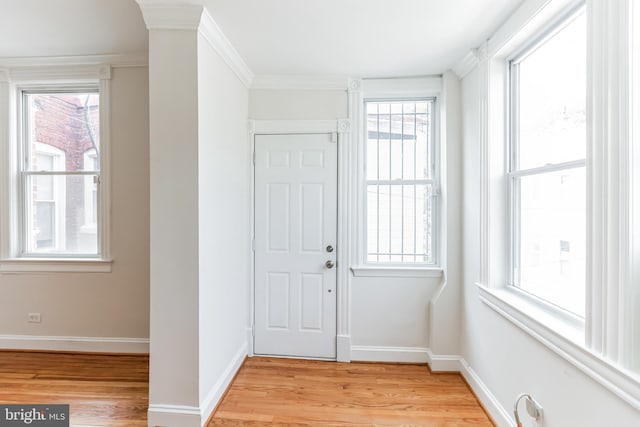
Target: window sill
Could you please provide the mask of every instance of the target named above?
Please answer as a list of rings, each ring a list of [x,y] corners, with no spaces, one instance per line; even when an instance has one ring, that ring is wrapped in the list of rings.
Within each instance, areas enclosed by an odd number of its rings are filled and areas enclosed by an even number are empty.
[[[379,277],[402,278],[424,278],[422,277],[438,278],[442,277],[443,272],[441,268],[435,267],[400,266],[384,266],[360,265],[358,266],[352,266],[351,270],[356,277]]]
[[[544,345],[549,349],[570,363],[594,380],[638,410],[640,410],[640,375],[623,370],[584,347],[584,327],[566,320],[558,316],[550,310],[546,309],[513,290],[505,288],[488,288],[480,284],[476,283],[481,301],[494,311]]]
[[[8,259],[0,260],[0,273],[38,273],[42,272],[47,273],[55,272],[70,273],[107,273],[111,272],[113,260],[107,260],[88,258],[71,258],[67,259],[37,258],[17,258],[15,259]]]

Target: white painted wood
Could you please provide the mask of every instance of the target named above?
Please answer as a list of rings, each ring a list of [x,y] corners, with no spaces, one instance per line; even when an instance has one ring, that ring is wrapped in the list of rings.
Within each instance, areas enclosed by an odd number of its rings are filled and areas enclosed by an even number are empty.
[[[363,265],[350,267],[354,276],[359,277],[414,277],[425,277],[438,278],[443,276],[443,270],[439,268],[425,268],[406,266],[385,266]]]
[[[507,291],[501,290],[489,289],[483,286],[478,286],[481,301],[497,313],[527,333],[542,344],[561,357],[569,362],[592,379],[610,391],[636,409],[640,411],[640,376],[621,369],[602,357],[595,354],[584,346],[579,340],[580,331],[576,334],[566,333],[566,325],[550,317],[546,319],[539,311],[536,313],[520,304],[516,304],[513,299],[508,298]]]
[[[45,259],[23,258],[21,259],[10,259],[0,260],[0,273],[22,273],[45,272],[97,272],[104,273],[111,272],[113,260],[99,259],[79,259],[75,258],[65,259]]]
[[[402,347],[380,346],[352,346],[351,351],[351,358],[353,361],[376,362],[405,363],[428,363],[428,349],[421,347]]]
[[[9,61],[16,67],[3,70],[2,75],[8,81],[0,83],[0,95],[6,95],[0,109],[0,125],[6,121],[5,133],[0,136],[0,151],[3,155],[0,183],[0,193],[4,194],[4,203],[0,204],[0,232],[4,237],[4,244],[0,245],[0,271],[10,272],[58,271],[111,272],[111,179],[110,175],[111,165],[111,88],[112,70],[110,65],[93,63],[65,65],[57,63],[46,63],[42,57],[38,67],[29,62]],[[30,89],[75,87],[86,83],[99,86],[100,98],[100,170],[98,253],[94,259],[82,260],[78,262],[67,262],[74,257],[65,258],[58,266],[52,259],[38,260],[40,259],[16,260],[20,255],[19,223],[21,212],[18,201],[19,197],[17,172],[19,168],[16,162],[17,143],[21,129],[17,126],[19,114],[16,101],[21,89]]]
[[[227,365],[218,379],[200,404],[199,413],[201,426],[205,425],[214,410],[223,397],[227,389],[231,384],[236,374],[241,367],[248,354],[248,350],[247,343],[243,343],[234,356]]]
[[[256,135],[255,146],[256,159],[255,172],[255,324],[254,353],[259,354],[324,358],[336,358],[336,309],[337,281],[336,268],[326,268],[325,261],[336,262],[337,244],[337,144],[331,141],[330,134]],[[335,249],[330,253],[325,249],[329,244]]]
[[[56,336],[12,335],[0,335],[0,349],[24,350],[47,351],[72,351],[106,353],[136,353],[145,354],[149,353],[149,338],[101,337]]]
[[[480,377],[464,359],[460,359],[459,364],[461,373],[494,422],[500,427],[515,427],[515,422],[512,418],[511,413],[504,408],[492,392]]]

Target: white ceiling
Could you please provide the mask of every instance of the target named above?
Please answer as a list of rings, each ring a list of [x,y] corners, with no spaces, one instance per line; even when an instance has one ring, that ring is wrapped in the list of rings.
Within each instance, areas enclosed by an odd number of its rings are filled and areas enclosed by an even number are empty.
[[[0,57],[63,56],[126,53],[140,53],[148,50],[148,34],[139,8],[134,0],[0,0]]]
[[[451,67],[472,48],[476,47],[494,31],[523,0],[198,0],[206,5],[214,19],[255,74],[346,75],[365,77],[413,76],[440,73]],[[148,44],[147,33],[140,10],[134,0],[0,0],[0,57],[60,56],[146,52]],[[179,0],[190,4],[196,0]]]
[[[450,68],[471,49],[481,44],[509,15],[523,0],[203,0],[216,22],[255,74],[326,74],[368,77],[412,76],[440,73]]]

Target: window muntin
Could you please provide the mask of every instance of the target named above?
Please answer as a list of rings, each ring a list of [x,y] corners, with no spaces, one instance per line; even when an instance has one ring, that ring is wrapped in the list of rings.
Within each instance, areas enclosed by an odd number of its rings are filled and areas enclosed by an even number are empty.
[[[545,39],[510,62],[511,97],[510,118],[511,125],[509,178],[511,217],[510,237],[511,251],[511,282],[516,287],[580,317],[585,316],[586,274],[586,176],[586,18],[584,12],[580,11],[556,27]]]
[[[366,122],[366,224],[366,263],[412,264],[436,265],[435,246],[435,220],[436,172],[434,143],[435,99],[408,99],[404,100],[365,100]]]
[[[22,230],[21,252],[23,256],[72,257],[83,256],[95,257],[99,255],[98,226],[86,227],[87,216],[97,215],[100,168],[99,93],[95,87],[58,90],[21,90],[22,131],[20,146],[19,178],[22,204],[19,216]],[[84,155],[88,152],[95,154],[95,159],[89,166],[84,163],[92,158]],[[87,212],[87,207],[94,208],[95,197],[95,212]],[[93,197],[87,202],[86,197]]]

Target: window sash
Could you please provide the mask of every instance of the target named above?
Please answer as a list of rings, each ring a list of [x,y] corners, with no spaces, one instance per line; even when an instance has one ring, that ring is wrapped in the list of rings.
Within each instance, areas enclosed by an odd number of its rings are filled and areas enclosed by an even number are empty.
[[[558,163],[548,163],[541,166],[521,169],[519,163],[520,131],[520,102],[521,64],[528,56],[554,37],[575,19],[580,13],[584,13],[584,5],[581,4],[560,17],[549,26],[547,31],[524,46],[508,62],[508,85],[509,91],[507,107],[509,117],[508,121],[507,168],[507,189],[508,227],[508,250],[509,254],[507,264],[508,272],[507,276],[508,284],[519,291],[523,292],[540,301],[553,311],[559,311],[574,314],[535,294],[521,288],[521,250],[522,224],[520,208],[521,198],[521,178],[539,176],[555,172],[580,168],[586,168],[586,159],[582,158],[570,160]]]
[[[18,89],[19,93],[18,99],[20,104],[18,109],[21,133],[20,133],[17,153],[20,159],[18,163],[18,197],[17,224],[19,228],[17,247],[19,257],[68,259],[83,258],[99,258],[103,256],[100,205],[102,200],[100,184],[101,178],[101,155],[96,153],[98,160],[97,164],[98,170],[33,170],[31,161],[33,140],[30,127],[33,121],[27,100],[29,95],[66,94],[81,94],[94,93],[99,96],[99,107],[101,111],[104,107],[101,90],[95,85],[80,85],[71,87],[50,87],[42,89]],[[67,177],[94,177],[93,181],[96,185],[96,197],[98,204],[98,211],[96,215],[96,250],[86,253],[85,252],[60,251],[58,247],[51,250],[36,251],[29,248],[30,228],[33,224],[31,203],[38,202],[36,198],[29,196],[31,178],[38,176]],[[98,130],[97,152],[102,153],[102,133],[101,129],[105,124],[100,122]],[[59,217],[60,213],[56,208],[56,222],[65,221],[67,218]],[[58,206],[59,200],[53,200],[54,205]],[[56,230],[64,229],[64,225],[60,227],[56,226]],[[67,194],[62,202],[66,202]]]
[[[364,236],[365,240],[364,263],[369,264],[400,265],[437,265],[437,241],[436,236],[439,189],[437,175],[438,171],[437,164],[436,137],[437,119],[436,98],[404,98],[382,99],[364,99],[363,142],[365,160],[367,156],[369,136],[368,119],[368,105],[384,103],[411,103],[426,102],[430,104],[426,113],[412,113],[408,112],[396,113],[378,113],[377,116],[405,116],[426,115],[430,118],[427,138],[425,163],[428,167],[427,177],[418,179],[406,179],[404,171],[404,147],[402,147],[402,157],[401,178],[397,179],[367,179],[367,169],[372,166],[365,163],[364,195],[367,195],[369,186],[410,187],[426,186],[429,190],[428,203],[430,212],[429,229],[425,233],[429,240],[425,246],[431,250],[424,253],[416,253],[414,244],[414,251],[397,251],[391,250],[391,230],[380,230],[380,224],[376,224],[376,236],[378,240],[381,233],[386,231],[389,236],[389,251],[381,251],[379,241],[376,242],[376,250],[370,251],[369,248],[371,236],[369,232],[369,208],[368,197],[364,197]],[[403,212],[401,219],[401,236],[402,246],[404,246],[404,234],[405,220]],[[379,152],[376,158],[376,176],[379,178]],[[391,257],[400,258],[400,260],[380,260],[380,257]],[[380,200],[377,204],[377,216],[380,217]],[[415,223],[425,217],[416,215],[414,219]],[[404,140],[404,125],[402,125],[401,140]],[[424,258],[430,255],[429,260],[414,260],[420,257]],[[389,159],[389,175],[391,178],[391,159]],[[404,257],[413,257],[414,261],[403,260]],[[413,136],[418,134],[415,128]],[[371,256],[378,259],[370,260]],[[400,211],[404,212],[404,205]],[[414,145],[414,157],[416,155]],[[416,168],[414,175],[418,173]],[[389,130],[391,134],[391,123]],[[391,228],[391,218],[389,222]]]

